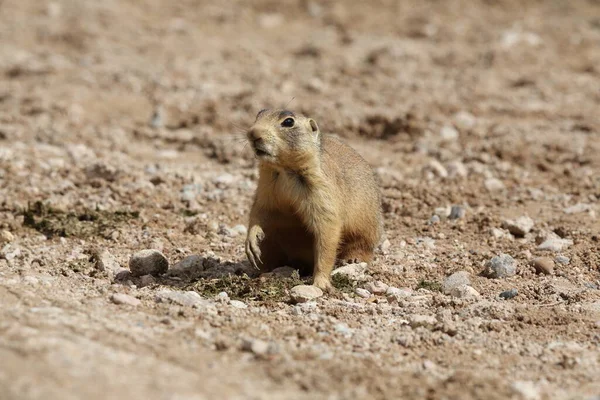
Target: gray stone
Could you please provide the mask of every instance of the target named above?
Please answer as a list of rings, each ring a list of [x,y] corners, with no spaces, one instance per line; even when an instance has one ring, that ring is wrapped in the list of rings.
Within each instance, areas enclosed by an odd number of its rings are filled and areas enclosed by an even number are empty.
[[[453,205],[450,212],[449,219],[459,219],[464,218],[465,214],[466,214],[466,210],[463,206],[459,205]]]
[[[507,300],[516,297],[518,294],[518,290],[516,289],[511,289],[500,293],[500,297]]]
[[[151,275],[145,275],[140,277],[139,286],[140,287],[145,287],[156,283],[156,279]]]
[[[509,255],[505,254],[499,254],[501,255],[492,258],[486,265],[486,275],[491,278],[505,278],[513,276],[516,274],[517,264],[513,257]]]
[[[110,300],[114,303],[120,305],[127,305],[135,307],[141,304],[140,300],[132,296],[126,294],[120,293],[116,293],[112,295],[111,294]]]
[[[152,275],[157,276],[164,273],[168,270],[169,264],[167,259],[160,251],[149,249],[147,250],[143,250],[136,253],[130,258],[129,265],[132,275],[137,277],[145,275]]]
[[[555,261],[556,263],[566,265],[570,263],[570,258],[565,256],[560,255],[555,257]]]
[[[371,293],[367,290],[362,288],[355,288],[354,293],[360,297],[365,298],[369,298],[371,297]]]
[[[453,289],[462,285],[470,285],[469,273],[465,271],[459,271],[452,274],[445,279],[443,285],[443,290],[445,294],[449,294]]]
[[[198,273],[204,271],[204,258],[199,255],[191,255],[186,257],[172,266],[171,271],[175,272]]]
[[[322,290],[316,286],[310,285],[300,285],[293,287],[290,291],[290,295],[293,302],[298,303],[304,303],[315,299],[322,296],[323,294]]]
[[[503,222],[503,228],[508,230],[512,235],[519,237],[523,237],[530,232],[534,225],[534,220],[527,216],[522,216],[514,220],[507,220]]]

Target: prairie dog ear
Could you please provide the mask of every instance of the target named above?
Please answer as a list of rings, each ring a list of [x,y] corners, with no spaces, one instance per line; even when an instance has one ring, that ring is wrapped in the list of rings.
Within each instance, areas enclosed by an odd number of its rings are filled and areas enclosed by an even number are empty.
[[[319,128],[315,120],[311,119],[309,119],[309,122],[308,120],[312,132],[314,133],[312,134],[318,135],[319,131]]]

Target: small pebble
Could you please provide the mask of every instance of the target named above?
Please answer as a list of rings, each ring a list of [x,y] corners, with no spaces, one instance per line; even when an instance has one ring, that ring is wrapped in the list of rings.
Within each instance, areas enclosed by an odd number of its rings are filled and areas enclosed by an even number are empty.
[[[376,281],[374,282],[369,282],[364,285],[364,289],[365,289],[374,294],[385,294],[389,286],[386,284],[380,281]]]
[[[449,294],[454,289],[460,286],[465,285],[470,285],[469,273],[465,271],[459,271],[452,274],[445,279],[443,285],[443,289],[444,293]]]
[[[387,300],[389,303],[398,302],[411,296],[412,296],[413,293],[411,289],[403,288],[401,288],[389,287],[386,292],[386,296]]]
[[[1,232],[0,230],[0,243],[9,243],[13,241],[14,241],[15,238],[13,234],[10,232],[6,230],[2,230]]]
[[[204,269],[203,262],[204,264],[204,258],[199,255],[191,255],[184,258],[180,261],[173,265],[171,269],[172,271],[191,272],[197,273],[198,272],[202,272]]]
[[[120,305],[124,305],[137,306],[141,304],[140,300],[132,296],[126,294],[120,293],[116,293],[111,295],[110,300],[114,303]]]
[[[387,239],[386,239],[381,243],[380,248],[383,254],[387,254],[391,246],[391,242]]]
[[[554,270],[554,262],[551,258],[545,257],[540,257],[533,260],[532,261],[532,265],[535,269],[537,274],[542,274],[549,275],[553,274]]]
[[[467,299],[472,298],[476,298],[480,296],[479,292],[469,285],[464,284],[455,287],[450,290],[449,295],[456,298]]]
[[[265,355],[271,351],[271,347],[269,343],[262,340],[256,339],[245,339],[242,344],[242,350],[245,351],[250,352],[257,355]]]
[[[509,255],[505,254],[500,255],[492,258],[486,265],[486,275],[490,278],[505,278],[513,276],[516,274],[517,264],[513,257]]]
[[[500,293],[500,297],[507,300],[516,297],[518,294],[518,290],[516,289],[511,289]]]
[[[293,268],[288,266],[282,266],[284,267],[279,267],[272,270],[270,274],[280,277],[291,277],[294,273],[297,270]]]
[[[241,309],[245,309],[248,307],[244,302],[237,300],[230,300],[229,304],[235,308]]]
[[[451,219],[461,219],[465,216],[466,212],[466,210],[463,206],[457,205],[453,205],[451,208],[450,214],[448,218]]]
[[[434,215],[430,218],[429,223],[431,225],[436,224],[440,222],[440,217],[438,215]]]
[[[315,299],[322,296],[323,294],[322,290],[316,286],[310,285],[299,285],[294,287],[290,291],[290,295],[294,303],[304,303]]]
[[[514,220],[506,220],[503,224],[503,228],[508,230],[512,234],[517,237],[523,237],[530,232],[534,225],[534,220],[527,216],[522,216]]]
[[[565,239],[556,237],[550,237],[544,241],[538,246],[538,250],[550,251],[555,252],[559,252],[573,245],[573,241],[569,239]]]
[[[340,274],[342,276],[346,277],[351,280],[363,280],[365,277],[365,273],[367,269],[368,264],[363,262],[364,263],[353,264],[349,264],[336,269],[332,273],[332,275]]]
[[[408,317],[409,324],[413,329],[418,327],[422,327],[431,328],[438,322],[435,316],[423,315],[417,314],[413,314]]]
[[[485,180],[484,185],[489,192],[495,192],[500,191],[505,189],[505,186],[503,182],[498,179],[494,178],[490,178]]]
[[[363,298],[369,298],[371,297],[371,293],[367,290],[363,288],[355,288],[355,294]]]
[[[160,251],[150,249],[146,250],[143,250],[136,253],[129,259],[129,266],[133,276],[153,275],[157,276],[167,272],[169,264],[167,259]]]
[[[179,291],[163,290],[156,294],[156,302],[170,302],[178,304],[184,306],[194,307],[206,302],[198,293],[191,291],[183,292]]]
[[[570,263],[570,259],[569,257],[558,255],[560,256],[556,256],[555,261],[556,263],[566,265]]]
[[[440,136],[443,141],[447,141],[448,142],[457,140],[459,136],[459,133],[457,129],[450,125],[444,125],[440,131]]]

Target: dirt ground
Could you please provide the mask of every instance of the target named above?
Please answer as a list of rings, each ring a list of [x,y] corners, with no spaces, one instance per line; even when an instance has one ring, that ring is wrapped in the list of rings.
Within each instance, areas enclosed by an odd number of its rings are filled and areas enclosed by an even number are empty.
[[[381,399],[551,399],[594,399],[600,391],[600,1],[564,1],[344,1],[322,0],[259,1],[3,0],[0,11],[0,399]],[[323,130],[340,135],[373,165],[381,179],[386,239],[366,273],[335,280],[338,293],[296,306],[290,302],[289,291],[299,277],[255,277],[244,256],[245,226],[257,179],[256,162],[243,137],[260,108],[287,106],[315,118]],[[127,272],[129,257],[143,249],[160,249],[171,263],[170,271],[155,278],[134,278]],[[517,265],[516,275],[494,280],[484,274],[488,261],[499,254],[509,254]],[[387,285],[401,289],[402,295],[376,294],[364,299],[357,288]],[[450,292],[448,276],[461,270],[468,281],[462,292]],[[521,233],[505,221],[529,216],[534,224]],[[537,257],[546,257],[544,271],[532,265]],[[513,288],[519,294],[506,300],[498,295]],[[191,255],[192,266],[176,263]]]

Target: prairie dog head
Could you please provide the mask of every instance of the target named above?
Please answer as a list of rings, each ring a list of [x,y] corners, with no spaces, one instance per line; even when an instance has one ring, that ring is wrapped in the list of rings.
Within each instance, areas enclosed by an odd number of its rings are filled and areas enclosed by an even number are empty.
[[[317,124],[313,119],[302,116],[288,110],[276,110],[264,109],[259,112],[253,125],[247,132],[247,138],[253,149],[256,156],[260,161],[286,168],[298,166],[302,160],[320,153],[320,146],[321,134]]]

